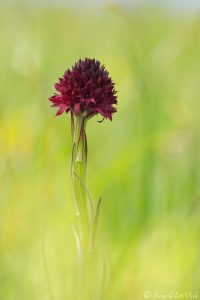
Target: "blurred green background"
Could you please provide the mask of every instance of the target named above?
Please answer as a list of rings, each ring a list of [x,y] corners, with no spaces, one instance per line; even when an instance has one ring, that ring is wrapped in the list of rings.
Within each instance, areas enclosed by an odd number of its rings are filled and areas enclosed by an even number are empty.
[[[0,194],[0,300],[74,300],[74,270],[76,263],[76,249],[71,227],[74,220],[73,198],[70,177],[71,141],[69,114],[57,118],[47,99],[54,91],[53,83],[79,58],[89,57],[99,59],[110,72],[118,91],[118,113],[114,115],[113,122],[96,123],[100,116],[91,120],[87,127],[89,150],[88,173],[88,186],[96,202],[101,195],[102,203],[98,235],[100,251],[107,261],[107,288],[104,300],[123,300],[144,299],[144,291],[150,291],[151,299],[161,298],[170,299],[169,292],[182,294],[191,293],[200,298],[200,130],[199,122],[200,113],[200,92],[200,23],[199,14],[175,11],[154,6],[139,5],[133,8],[111,3],[100,7],[90,6],[74,7],[66,5],[36,5],[15,3],[7,5],[1,3],[0,22],[1,41],[0,54]]]

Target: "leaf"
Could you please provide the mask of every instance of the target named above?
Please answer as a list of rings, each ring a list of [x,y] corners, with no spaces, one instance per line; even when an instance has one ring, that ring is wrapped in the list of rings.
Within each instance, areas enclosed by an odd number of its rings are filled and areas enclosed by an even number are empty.
[[[78,259],[79,270],[81,273],[83,260],[82,255],[81,246],[81,242],[78,234],[74,226],[72,225],[71,225],[74,236],[76,241],[76,244]]]
[[[94,210],[93,205],[92,198],[88,189],[85,184],[79,176],[74,172],[73,171],[74,176],[76,176],[80,182],[84,189],[88,197],[90,206],[90,211],[91,209],[90,216],[90,220],[92,220],[94,214]]]
[[[93,246],[94,246],[96,234],[98,222],[100,209],[101,202],[101,198],[99,198],[99,200],[97,204],[96,212],[94,217],[93,226],[93,232],[92,236]]]

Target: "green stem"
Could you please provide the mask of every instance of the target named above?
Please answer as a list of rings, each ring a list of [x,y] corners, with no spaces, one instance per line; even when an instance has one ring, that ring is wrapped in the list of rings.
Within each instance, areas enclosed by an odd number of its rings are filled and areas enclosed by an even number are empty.
[[[74,227],[73,230],[76,239],[79,262],[78,263],[79,268],[78,285],[78,299],[85,299],[92,300],[95,292],[94,288],[95,284],[95,256],[94,250],[95,238],[99,214],[101,199],[99,199],[96,209],[94,210],[92,199],[86,185],[87,154],[87,140],[85,131],[86,121],[84,114],[82,114],[75,116],[71,113],[72,134],[73,142],[72,159],[71,172],[74,194],[75,206],[79,224],[79,229],[77,232]]]
[[[86,179],[87,157],[87,141],[85,131],[86,122],[83,115],[79,115],[74,118],[72,115],[72,130],[73,142],[72,165],[72,179],[74,192],[74,196],[75,204],[77,215],[80,220],[79,224],[80,236],[83,244],[87,247],[89,230],[89,219],[87,205],[87,194],[85,189],[86,183]]]

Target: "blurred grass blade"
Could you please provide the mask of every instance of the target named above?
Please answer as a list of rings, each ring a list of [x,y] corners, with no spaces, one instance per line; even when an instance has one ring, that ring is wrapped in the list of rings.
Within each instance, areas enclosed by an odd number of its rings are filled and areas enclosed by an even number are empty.
[[[42,235],[42,247],[43,263],[44,269],[46,277],[48,287],[49,295],[49,296],[51,300],[55,300],[55,299],[52,286],[49,272],[48,267],[47,259],[46,255],[45,246],[44,229],[43,228]]]

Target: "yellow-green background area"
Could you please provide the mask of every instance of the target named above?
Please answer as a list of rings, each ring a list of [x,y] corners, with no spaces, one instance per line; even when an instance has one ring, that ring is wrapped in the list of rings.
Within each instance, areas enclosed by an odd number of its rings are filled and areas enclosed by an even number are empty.
[[[200,127],[200,22],[199,15],[189,15],[140,6],[133,10],[111,5],[98,10],[93,8],[70,9],[66,6],[5,6],[1,6],[0,21],[1,38],[0,55],[1,66],[0,71],[0,300],[75,300],[73,295],[76,288],[74,273],[77,258],[75,242],[71,227],[74,220],[74,211],[70,172],[71,148],[70,116],[64,114],[60,117],[55,117],[55,111],[47,100],[54,92],[53,83],[79,58],[89,57],[99,59],[110,72],[118,91],[118,111],[113,118],[113,122],[107,121],[97,123],[101,116],[94,118],[88,122],[87,131],[89,150],[87,184],[96,202],[101,195],[102,201],[97,246],[107,265],[107,278],[108,286],[104,300],[144,300],[144,292],[150,290],[152,299],[164,295],[165,299],[170,299],[169,291],[183,296],[186,292],[200,295]]]

